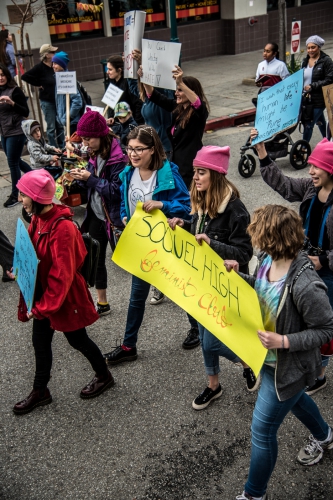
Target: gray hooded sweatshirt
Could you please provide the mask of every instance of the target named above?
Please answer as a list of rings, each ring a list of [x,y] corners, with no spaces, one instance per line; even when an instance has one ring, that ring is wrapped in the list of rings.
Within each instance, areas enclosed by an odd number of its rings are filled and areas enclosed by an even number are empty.
[[[333,337],[333,312],[328,299],[326,286],[315,271],[312,263],[304,253],[300,252],[289,268],[279,302],[276,324],[276,332],[287,336],[290,344],[289,349],[277,349],[277,359],[275,373],[275,388],[279,400],[284,401],[292,397],[307,386],[312,386],[321,371],[321,361],[320,346],[330,341]],[[258,266],[254,276],[239,274],[254,288],[257,272],[266,254],[261,254],[259,258]]]
[[[23,120],[22,123],[22,129],[28,140],[27,146],[30,156],[31,169],[39,169],[49,165],[53,161],[53,157],[56,153],[56,148],[47,144],[42,137],[39,141],[33,138],[31,134],[31,128],[36,125],[39,125],[39,122],[32,120]]]

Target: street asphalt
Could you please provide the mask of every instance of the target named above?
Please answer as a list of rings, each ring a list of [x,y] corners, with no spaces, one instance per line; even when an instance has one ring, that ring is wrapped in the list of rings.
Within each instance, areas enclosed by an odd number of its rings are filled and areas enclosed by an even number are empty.
[[[80,389],[90,380],[93,374],[86,360],[68,345],[62,333],[56,332],[53,343],[54,362],[49,387],[53,397],[52,405],[38,408],[25,416],[15,416],[11,409],[17,401],[28,395],[32,387],[34,367],[34,356],[31,341],[31,323],[17,322],[18,285],[0,282],[0,302],[2,321],[0,340],[1,359],[0,374],[1,416],[0,461],[0,499],[7,500],[234,500],[242,491],[247,475],[250,456],[250,426],[256,395],[247,392],[241,369],[222,358],[220,380],[224,394],[204,411],[192,410],[191,401],[205,388],[206,380],[200,348],[185,352],[181,346],[189,327],[185,313],[168,298],[158,306],[147,305],[144,321],[139,333],[137,361],[120,365],[112,369],[116,385],[96,399],[88,401],[79,399]],[[279,432],[279,457],[269,485],[270,500],[333,500],[333,451],[327,451],[319,465],[307,468],[297,464],[296,455],[308,436],[308,431],[292,416],[287,417]],[[257,207],[267,203],[286,203],[263,182],[258,169],[250,179],[244,179],[238,174],[239,148],[246,142],[250,126],[214,131],[204,136],[205,144],[228,145],[232,148],[228,178],[237,185],[250,214]],[[107,257],[109,296],[112,313],[88,328],[89,334],[105,353],[120,343],[124,330],[130,290],[131,276],[111,262],[110,248]],[[240,80],[254,73],[261,54],[257,52],[245,55],[210,58],[210,65],[216,74],[216,82],[222,75],[229,75],[231,61],[238,61],[238,85],[242,103],[249,104],[257,89],[241,86]],[[6,159],[0,152],[0,227],[14,243],[17,218],[21,215],[21,206],[5,209],[3,204],[10,192]],[[314,396],[326,420],[333,426],[332,370],[329,365],[327,372],[328,386]],[[183,64],[187,72],[202,79],[205,74],[210,78],[202,60]],[[209,97],[215,95],[216,105],[222,98],[224,106],[234,85],[235,73],[225,88],[230,91],[219,95],[213,80]],[[307,170],[295,171],[290,165],[288,157],[277,161],[285,173],[295,177],[307,176]],[[84,207],[74,209],[76,220],[82,220]],[[320,140],[318,130],[314,131],[312,146]],[[297,130],[293,135],[294,140],[301,137]],[[250,58],[252,63],[242,70]],[[233,103],[229,110],[237,110]]]

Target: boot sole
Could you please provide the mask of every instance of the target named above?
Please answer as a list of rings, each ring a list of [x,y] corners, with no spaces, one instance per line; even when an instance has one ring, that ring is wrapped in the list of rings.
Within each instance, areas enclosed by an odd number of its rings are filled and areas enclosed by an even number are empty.
[[[103,393],[106,390],[116,384],[114,378],[112,378],[107,385],[106,385],[97,392],[91,395],[87,395],[80,393],[80,397],[83,399],[91,399],[96,397]]]
[[[28,409],[24,410],[17,410],[13,408],[13,412],[18,415],[26,414],[32,411],[37,407],[40,406],[44,406],[50,404],[52,401],[52,395],[51,397],[47,399],[37,403],[35,405]]]
[[[186,345],[183,343],[182,345],[183,349],[188,350],[196,348],[199,346],[200,346],[200,341],[197,341],[199,342],[193,345]]]
[[[106,363],[109,365],[115,365],[119,364],[123,362],[129,362],[134,361],[136,360],[138,356],[136,355],[132,355],[134,356],[131,356],[117,360],[112,360],[106,359]]]
[[[164,301],[165,297],[162,298],[158,300],[153,300],[151,299],[149,303],[151,304],[149,305],[157,305]]]

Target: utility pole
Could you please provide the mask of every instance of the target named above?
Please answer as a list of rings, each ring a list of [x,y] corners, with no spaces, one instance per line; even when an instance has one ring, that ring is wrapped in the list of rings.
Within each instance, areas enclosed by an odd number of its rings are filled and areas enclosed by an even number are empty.
[[[286,44],[287,34],[286,36],[287,30],[287,18],[286,1],[284,0],[278,0],[279,23],[279,45],[280,59],[285,62],[286,60]]]

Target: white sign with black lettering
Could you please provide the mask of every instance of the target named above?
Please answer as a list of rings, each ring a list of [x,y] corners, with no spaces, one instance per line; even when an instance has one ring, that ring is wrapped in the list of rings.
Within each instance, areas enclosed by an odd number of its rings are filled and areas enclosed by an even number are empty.
[[[141,77],[141,82],[156,87],[174,90],[176,90],[176,84],[171,72],[179,63],[181,47],[180,43],[157,41],[142,39],[142,57],[143,77]]]
[[[102,102],[107,105],[113,109],[115,107],[123,93],[123,90],[118,88],[118,87],[110,83],[102,99]]]
[[[77,88],[76,71],[73,71],[69,72],[66,71],[62,72],[57,72],[55,73],[56,77],[56,84],[57,94],[75,94],[78,92]]]

